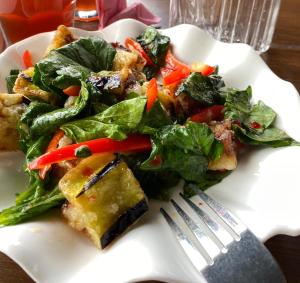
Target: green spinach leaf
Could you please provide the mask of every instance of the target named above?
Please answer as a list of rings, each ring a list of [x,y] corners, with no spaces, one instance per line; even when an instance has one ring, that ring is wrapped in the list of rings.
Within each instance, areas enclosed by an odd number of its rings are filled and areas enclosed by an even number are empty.
[[[137,37],[137,41],[143,48],[154,64],[160,66],[164,64],[165,57],[169,47],[170,42],[170,38],[159,33],[155,28],[151,27],[147,27],[142,34]]]
[[[20,70],[14,69],[12,69],[9,74],[6,78],[6,82],[7,90],[8,93],[13,93],[13,89],[14,85],[19,73],[20,73]]]
[[[132,171],[139,182],[144,191],[149,198],[152,198],[166,201],[170,199],[171,192],[173,187],[177,185],[180,180],[180,177],[178,173],[167,170],[141,170],[141,164],[148,158],[147,154],[143,153],[137,153],[139,154],[126,155],[122,156],[122,157]]]
[[[214,104],[218,104],[221,98],[220,95],[220,88],[224,86],[224,83],[219,76],[204,76],[200,73],[192,72],[189,77],[184,80],[176,91],[176,95],[186,94],[190,97],[194,99],[204,106],[209,106]]]
[[[197,182],[203,178],[208,166],[208,159],[212,158],[219,159],[223,151],[223,145],[219,141],[215,139],[214,135],[210,129],[206,124],[201,124],[192,122],[188,122],[185,126],[177,125],[173,125],[165,126],[158,130],[152,137],[152,151],[149,158],[144,162],[142,163],[141,168],[145,170],[164,170],[164,169],[176,172],[184,179],[188,181]]]
[[[58,93],[63,89],[71,85],[79,85],[81,80],[85,81],[91,71],[98,72],[102,70],[110,70],[112,67],[113,61],[116,51],[109,43],[98,37],[93,37],[89,38],[82,38],[74,42],[52,51],[50,53],[47,57],[43,59],[36,64],[33,79],[34,84],[47,91]]]
[[[172,121],[168,114],[160,102],[157,100],[154,104],[150,110],[150,111],[145,113],[141,122],[138,128],[138,132],[145,134],[154,134],[157,130],[158,129],[164,126],[172,124]]]
[[[50,52],[48,56],[40,61],[35,65],[35,70],[33,78],[33,83],[38,86],[42,89],[47,91],[61,94],[61,89],[67,88],[68,86],[75,85],[79,85],[81,80],[85,80],[90,72],[90,70],[79,63],[75,62],[69,58],[63,55],[58,53],[55,50]]]
[[[57,187],[51,191],[41,196],[35,198],[28,202],[22,203],[3,210],[0,213],[0,226],[4,226],[13,225],[23,222],[33,217],[39,216],[50,209],[54,207],[60,206],[64,202],[65,198],[62,194]]]
[[[242,128],[237,125],[234,125],[233,129],[234,129],[235,134],[243,143],[253,145],[262,145],[274,147],[280,147],[294,145],[300,145],[300,143],[296,141],[287,135],[284,131],[274,127],[270,127],[261,132],[254,131]]]
[[[63,124],[70,121],[75,118],[88,107],[89,101],[89,93],[84,82],[82,82],[80,93],[74,105],[68,108],[63,108],[52,111],[42,115],[33,120],[32,127],[31,125],[30,132],[33,137],[34,136],[48,135],[52,133],[57,129]]]
[[[208,170],[201,180],[200,180],[196,183],[186,182],[183,189],[184,195],[187,197],[191,197],[195,195],[196,195],[198,190],[202,190],[203,191],[216,184],[219,183],[233,171],[226,171],[222,172],[218,171],[214,171]]]
[[[105,40],[99,37],[91,37],[87,38],[80,38],[80,39],[62,47],[56,50],[57,53],[61,54],[75,62],[76,62],[94,72],[98,72],[104,70],[111,70],[113,65],[113,61],[116,53],[115,47],[114,49],[111,44],[106,42]]]
[[[245,123],[248,119],[250,115],[251,111],[251,106],[252,90],[250,86],[248,88],[244,90],[230,89],[225,92],[225,105],[224,103],[225,109],[225,118],[229,119],[233,121],[238,121],[241,123]]]
[[[102,112],[96,115],[62,125],[61,128],[66,134],[69,137],[75,141],[78,142],[104,137],[109,137],[115,139],[123,139],[127,137],[127,133],[136,131],[136,129],[142,119],[146,103],[146,97],[139,97],[122,101],[108,108]]]
[[[156,65],[147,65],[143,68],[143,72],[145,75],[147,80],[150,80],[157,75],[160,69],[160,66]]]
[[[225,118],[239,122],[239,124],[234,124],[233,127],[235,134],[242,142],[252,145],[261,145],[275,147],[294,145],[299,144],[290,137],[283,131],[273,126],[273,124],[276,118],[276,114],[274,110],[259,100],[257,104],[251,105],[251,100],[252,94],[251,87],[249,87],[245,90],[241,90],[231,89],[225,93]],[[258,125],[258,127],[253,127],[253,124]]]
[[[274,110],[260,101],[256,104],[252,105],[251,103],[252,91],[250,86],[245,90],[241,90],[231,89],[226,93],[225,100],[225,118],[229,119],[233,121],[238,121],[245,126],[250,129],[252,128],[252,123],[257,122],[260,126],[259,131],[262,131],[272,125],[276,118],[276,114]]]
[[[261,101],[257,101],[259,102],[253,106],[250,113],[247,123],[247,128],[251,128],[252,123],[257,123],[262,127],[257,129],[257,130],[261,129],[265,129],[272,125],[276,118],[276,112],[270,107],[266,105]]]
[[[136,40],[142,47],[150,58],[154,64],[153,66],[146,66],[143,71],[146,75],[147,79],[149,80],[156,75],[159,70],[160,66],[163,66],[165,62],[165,58],[170,44],[170,38],[159,33],[155,28],[151,27],[147,27],[142,34],[139,35]]]
[[[20,119],[20,122],[24,123],[28,126],[30,127],[32,124],[33,120],[37,118],[37,117],[46,113],[51,112],[57,109],[57,107],[53,105],[46,103],[35,101],[34,101],[30,103],[26,110],[23,114]]]
[[[43,181],[40,179],[37,171],[31,171],[27,169],[27,165],[36,158],[44,153],[52,136],[46,135],[42,136],[35,141],[28,140],[28,144],[27,145],[28,149],[26,153],[25,171],[29,176],[29,184],[26,190],[16,197],[16,203],[18,205],[27,202],[40,196],[44,194],[45,190],[45,186],[47,182]]]

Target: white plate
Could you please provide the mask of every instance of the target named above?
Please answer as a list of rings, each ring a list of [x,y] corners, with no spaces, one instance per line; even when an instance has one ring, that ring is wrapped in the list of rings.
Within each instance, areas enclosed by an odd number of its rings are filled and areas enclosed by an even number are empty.
[[[151,279],[173,282],[200,282],[197,274],[177,245],[164,221],[158,211],[160,204],[152,201],[150,212],[132,229],[125,234],[110,248],[103,252],[97,250],[86,237],[68,227],[62,220],[58,212],[49,214],[28,223],[0,229],[0,250],[15,260],[38,282],[57,283],[64,282],[132,282]],[[292,235],[298,235],[300,231],[300,189],[299,185],[300,163],[300,147],[288,147],[279,149],[262,149],[252,152],[240,160],[236,171],[219,184],[208,190],[209,194],[222,203],[240,217],[254,232],[263,241],[275,234],[280,233]],[[249,46],[241,44],[227,44],[216,41],[198,28],[188,25],[181,25],[161,31],[170,37],[175,49],[176,56],[188,63],[202,61],[212,65],[218,65],[227,85],[233,87],[244,88],[252,84],[254,100],[261,99],[278,113],[279,117],[277,124],[296,140],[300,140],[300,98],[293,85],[278,78]],[[21,168],[24,157],[18,153],[4,153],[0,159],[0,178],[1,182],[0,195],[0,209],[12,204],[16,193],[24,189],[26,180]],[[5,78],[11,68],[21,68],[21,55],[26,48],[32,52],[34,61],[38,60],[51,40],[53,32],[33,36],[10,47],[0,56],[0,91],[6,91]],[[131,20],[122,20],[108,27],[101,32],[90,32],[74,29],[75,34],[79,36],[94,35],[101,35],[108,41],[122,41],[129,36],[134,37],[145,29],[144,24]]]

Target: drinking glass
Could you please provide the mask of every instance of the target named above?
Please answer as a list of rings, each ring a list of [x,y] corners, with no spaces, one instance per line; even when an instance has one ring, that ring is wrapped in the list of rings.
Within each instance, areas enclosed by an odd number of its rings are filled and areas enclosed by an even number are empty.
[[[4,36],[6,46],[25,38],[38,33],[48,31],[55,30],[59,24],[63,24],[67,26],[72,26],[73,22],[76,0],[0,0],[0,27]]]
[[[76,5],[76,11],[75,18],[76,20],[88,22],[98,20],[97,14],[96,1],[97,0],[77,0]]]
[[[169,22],[170,26],[185,23],[194,24],[207,31],[217,39],[226,42],[237,42],[246,43],[250,45],[257,51],[261,53],[267,51],[270,46],[274,32],[280,5],[281,0],[195,0],[170,0],[170,5]]]

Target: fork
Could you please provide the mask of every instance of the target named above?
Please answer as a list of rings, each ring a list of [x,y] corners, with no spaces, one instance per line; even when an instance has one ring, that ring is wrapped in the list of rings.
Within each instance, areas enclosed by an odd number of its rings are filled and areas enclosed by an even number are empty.
[[[174,199],[171,199],[172,207],[168,207],[169,214],[164,208],[160,208],[161,212],[188,258],[204,279],[203,280],[209,283],[238,283],[247,282],[260,283],[264,282],[269,283],[287,282],[286,281],[279,267],[268,250],[244,224],[228,210],[205,193],[201,191],[198,195],[197,203],[187,198],[181,192],[177,203]]]

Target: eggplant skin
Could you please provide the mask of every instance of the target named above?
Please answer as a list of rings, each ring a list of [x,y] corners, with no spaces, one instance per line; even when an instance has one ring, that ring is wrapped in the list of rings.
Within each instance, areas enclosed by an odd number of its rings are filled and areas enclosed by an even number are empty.
[[[146,196],[132,172],[124,161],[117,158],[112,154],[96,154],[82,160],[78,165],[66,173],[59,183],[59,187],[69,203],[63,206],[63,214],[68,220],[69,225],[79,231],[84,231],[91,239],[98,248],[104,248],[131,225],[143,215],[148,208],[147,200]]]
[[[121,234],[131,225],[139,218],[148,210],[148,204],[146,199],[143,199],[143,200],[136,204],[136,206],[129,209],[122,215],[119,218],[110,228],[108,231],[103,234],[100,240],[100,244],[103,250],[106,246],[107,246],[117,237]]]

